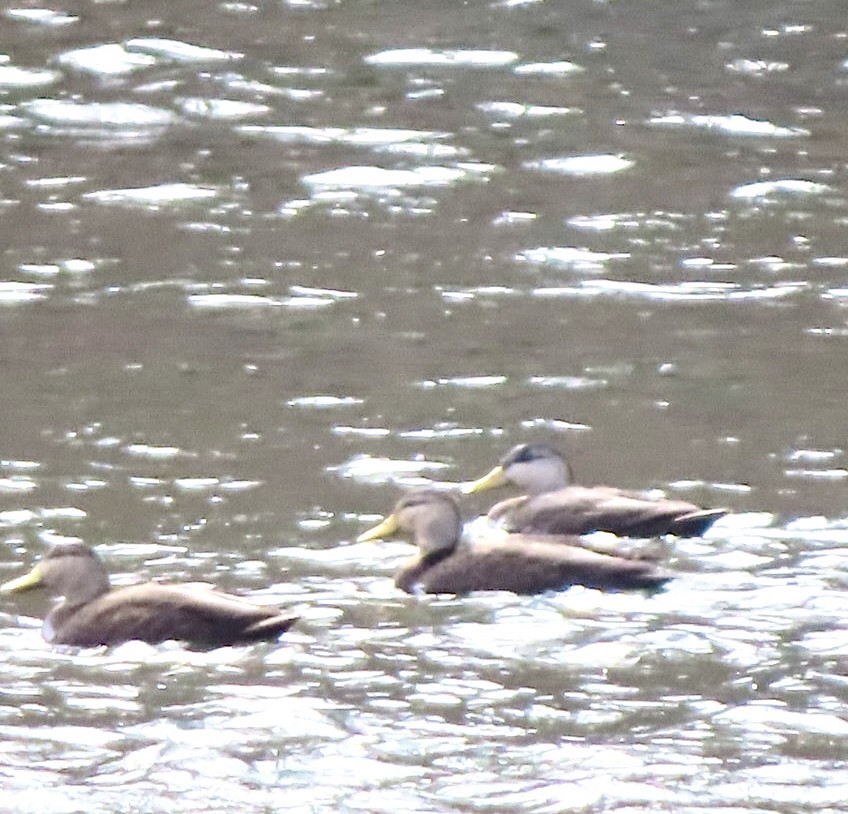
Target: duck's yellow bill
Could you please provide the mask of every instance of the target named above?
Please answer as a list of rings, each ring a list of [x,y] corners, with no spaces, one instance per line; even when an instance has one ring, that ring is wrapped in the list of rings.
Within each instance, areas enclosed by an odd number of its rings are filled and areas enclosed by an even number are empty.
[[[472,494],[491,489],[507,485],[508,483],[503,466],[498,465],[485,475],[478,479],[469,483],[463,485],[462,490],[463,494]]]
[[[363,542],[386,538],[397,532],[398,528],[397,520],[394,514],[391,514],[378,524],[362,533],[356,538],[356,542]]]
[[[41,568],[37,564],[29,573],[0,585],[0,593],[10,593],[23,591],[38,587],[42,582]]]

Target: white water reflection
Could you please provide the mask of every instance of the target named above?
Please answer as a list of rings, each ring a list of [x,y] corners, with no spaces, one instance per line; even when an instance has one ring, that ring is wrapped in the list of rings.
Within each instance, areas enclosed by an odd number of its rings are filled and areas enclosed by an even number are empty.
[[[81,650],[48,647],[37,631],[47,602],[35,596],[1,597],[0,766],[4,796],[20,811],[104,814],[118,810],[381,813],[668,811],[805,814],[844,806],[846,515],[844,492],[845,197],[841,192],[845,59],[838,2],[789,0],[778,24],[772,8],[680,0],[672,14],[661,4],[593,3],[375,4],[293,0],[264,6],[96,3],[82,16],[47,8],[3,8],[1,129],[5,274],[2,336],[0,564],[5,578],[22,573],[51,541],[80,537],[109,555],[118,585],[144,578],[201,580],[298,610],[303,621],[278,644],[197,653],[173,646]],[[350,543],[406,486],[434,482],[444,490],[481,472],[515,441],[555,438],[573,445],[580,471],[736,509],[702,538],[649,543],[679,576],[656,596],[576,590],[545,596],[415,597],[397,590],[392,574],[415,549],[403,542]],[[462,501],[468,519],[490,504]]]
[[[635,164],[633,160],[620,155],[604,154],[589,154],[547,158],[524,162],[524,166],[530,169],[561,174],[585,177],[599,175],[613,174],[630,168]]]
[[[745,288],[739,284],[708,281],[689,281],[673,284],[658,284],[607,279],[591,279],[569,286],[548,286],[535,288],[532,293],[536,296],[545,298],[574,297],[578,298],[611,296],[669,302],[702,301],[731,301],[741,302],[778,300],[789,297],[807,288],[806,283],[788,283],[772,286],[760,286]]]
[[[32,478],[22,475],[14,475],[10,477],[0,477],[0,492],[19,493],[24,493],[29,492],[35,489],[37,484]]]
[[[445,132],[410,130],[395,128],[370,128],[362,127],[352,128],[324,127],[320,128],[300,125],[276,125],[272,126],[245,126],[240,129],[243,133],[267,136],[284,143],[303,144],[343,144],[366,147],[381,147],[411,143],[428,145],[432,142],[448,138],[451,134]]]
[[[372,484],[395,482],[410,484],[414,481],[419,483],[420,478],[427,473],[433,473],[448,468],[448,464],[432,461],[422,460],[416,461],[395,459],[365,455],[356,455],[341,465],[331,467],[330,471],[343,478],[350,478]]]
[[[44,87],[55,83],[62,77],[57,71],[42,69],[27,69],[12,65],[0,65],[0,88],[11,90]]]
[[[117,131],[124,128],[139,129],[163,129],[175,121],[174,115],[169,111],[141,104],[120,102],[110,103],[80,103],[68,100],[54,99],[37,99],[22,105],[22,110],[29,115],[56,128],[87,127],[113,130]]]
[[[162,60],[180,63],[204,63],[229,62],[242,59],[243,54],[208,47],[173,39],[150,37],[137,37],[124,41],[123,46],[128,51],[152,56]]]
[[[3,10],[3,16],[14,21],[20,21],[31,24],[49,27],[56,27],[70,25],[79,21],[79,16],[74,15],[48,8],[34,8],[14,7]]]
[[[292,287],[292,296],[282,298],[263,295],[212,292],[189,294],[187,300],[190,306],[200,311],[220,311],[261,310],[285,308],[290,309],[315,310],[329,307],[339,300],[345,299],[351,296],[356,297],[355,293],[323,291],[316,289],[307,289],[297,290],[297,287]]]
[[[226,99],[196,98],[182,99],[178,102],[180,109],[187,115],[203,118],[228,121],[264,116],[272,111],[271,106],[249,102],[245,102],[237,100]]]
[[[802,179],[791,179],[787,178],[770,181],[753,182],[736,187],[730,193],[732,198],[744,200],[769,199],[774,197],[800,195],[817,195],[825,193],[832,189],[829,185]]]
[[[515,119],[524,117],[531,118],[542,118],[554,116],[575,115],[583,112],[575,108],[546,105],[532,105],[515,102],[501,102],[493,101],[480,103],[476,106],[482,111],[491,115],[509,119]]]
[[[365,63],[376,66],[423,67],[460,67],[483,68],[502,67],[513,63],[518,60],[518,54],[510,51],[462,49],[452,50],[437,50],[425,48],[409,48],[384,51],[369,55],[364,58]]]
[[[630,257],[630,253],[618,253],[598,252],[583,248],[568,246],[561,247],[540,247],[524,250],[516,255],[516,259],[535,264],[569,268],[579,271],[602,271],[609,261],[618,260],[625,260]]]
[[[397,188],[437,187],[450,185],[462,180],[467,180],[479,174],[491,171],[492,167],[481,165],[469,165],[456,167],[436,166],[423,166],[408,170],[391,170],[373,166],[350,166],[304,176],[302,180],[307,186],[325,188],[375,190],[389,190]]]
[[[740,114],[720,115],[670,113],[660,116],[656,116],[649,119],[649,123],[653,125],[672,127],[693,127],[722,133],[733,136],[767,137],[776,138],[809,137],[810,131],[804,128],[780,126],[767,121],[747,117]]]
[[[779,73],[786,71],[790,69],[790,63],[777,60],[739,58],[733,60],[727,64],[727,70],[739,74],[756,77],[764,77],[770,74]]]
[[[33,302],[43,299],[51,289],[51,285],[47,284],[27,283],[15,281],[0,281],[0,305],[16,305]]]
[[[216,188],[176,182],[145,187],[118,189],[106,189],[85,193],[82,198],[106,206],[121,206],[157,209],[164,207],[189,205],[211,200],[218,197],[220,191]]]
[[[58,64],[71,69],[106,77],[123,76],[156,65],[156,60],[154,56],[141,53],[133,53],[118,43],[108,43],[69,51],[59,55],[56,59]]]
[[[514,73],[518,75],[527,75],[550,76],[559,77],[582,73],[586,70],[581,66],[573,62],[562,60],[561,61],[528,63],[524,63],[519,65],[514,68]]]

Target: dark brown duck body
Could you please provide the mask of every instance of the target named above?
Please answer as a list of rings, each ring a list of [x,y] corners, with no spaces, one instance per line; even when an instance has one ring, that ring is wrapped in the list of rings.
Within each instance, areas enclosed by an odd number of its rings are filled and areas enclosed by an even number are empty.
[[[411,534],[421,549],[421,556],[401,569],[396,576],[396,585],[408,592],[464,594],[484,590],[500,590],[523,594],[534,594],[578,585],[607,590],[657,589],[671,579],[671,575],[650,561],[611,555],[583,548],[566,539],[557,542],[523,535],[511,535],[492,541],[460,542],[461,520],[455,501],[446,494],[429,489],[418,489],[407,494],[383,522],[358,537],[360,541],[375,539],[398,532]]]
[[[43,587],[65,598],[46,615],[42,630],[45,639],[50,643],[83,646],[112,645],[131,640],[140,640],[153,644],[172,639],[203,647],[211,647],[276,639],[297,620],[296,616],[281,613],[277,608],[253,604],[238,597],[202,587],[149,583],[113,589],[101,561],[89,547],[81,544],[55,546],[27,575],[2,586],[3,593]]]
[[[719,518],[728,513],[723,509],[703,509],[685,501],[665,499],[648,499],[638,493],[611,487],[600,486],[584,487],[575,485],[534,496],[527,496],[500,502],[489,511],[489,517],[509,532],[550,535],[578,535],[598,531],[605,531],[619,536],[640,537],[651,537],[669,534],[682,537],[700,536]]]
[[[409,593],[421,589],[427,593],[466,594],[475,591],[499,590],[522,594],[536,594],[551,590],[562,590],[575,585],[611,591],[659,588],[672,578],[651,561],[612,556],[563,542],[538,541],[530,538],[505,540],[491,543],[476,542],[472,545],[460,545],[450,554],[441,558],[423,557],[401,569],[396,576],[396,585]]]
[[[719,518],[728,513],[726,509],[705,509],[689,502],[664,498],[650,498],[638,492],[607,486],[591,486],[569,485],[571,474],[567,461],[556,451],[544,444],[523,444],[511,449],[494,469],[465,488],[466,493],[474,493],[512,483],[528,493],[522,497],[508,499],[497,504],[489,511],[489,517],[509,532],[550,535],[578,535],[598,531],[606,531],[620,536],[649,537],[670,534],[678,536],[700,536]]]

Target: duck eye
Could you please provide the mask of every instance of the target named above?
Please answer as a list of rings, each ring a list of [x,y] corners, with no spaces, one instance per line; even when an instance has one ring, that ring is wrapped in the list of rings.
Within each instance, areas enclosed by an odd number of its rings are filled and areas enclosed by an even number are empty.
[[[513,463],[527,463],[539,457],[535,450],[531,447],[527,445],[522,445],[513,452],[507,459]]]

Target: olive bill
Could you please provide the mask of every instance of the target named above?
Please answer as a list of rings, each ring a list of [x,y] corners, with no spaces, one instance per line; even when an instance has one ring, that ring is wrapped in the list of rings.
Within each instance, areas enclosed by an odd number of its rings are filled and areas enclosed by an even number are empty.
[[[43,583],[42,574],[39,565],[36,565],[31,571],[24,575],[8,581],[0,585],[0,593],[12,593],[24,591],[38,587]]]
[[[461,490],[463,494],[474,494],[483,491],[504,486],[508,484],[504,466],[498,465],[482,477],[478,479],[463,485]]]
[[[356,538],[356,542],[363,542],[372,541],[385,538],[398,532],[398,522],[395,514],[391,514],[386,517],[378,524],[362,533]]]

